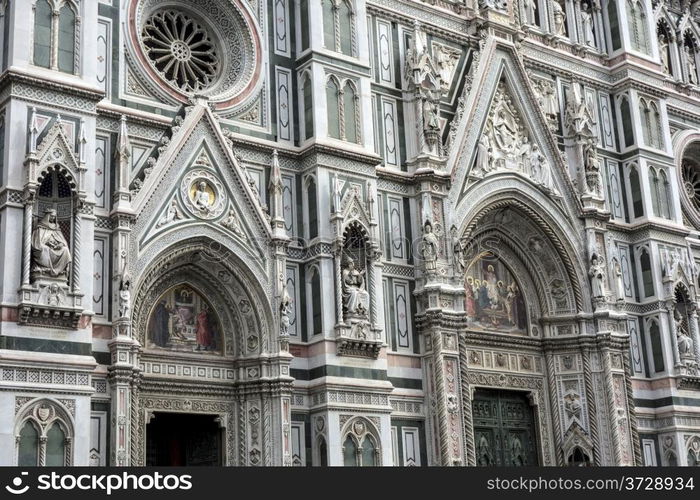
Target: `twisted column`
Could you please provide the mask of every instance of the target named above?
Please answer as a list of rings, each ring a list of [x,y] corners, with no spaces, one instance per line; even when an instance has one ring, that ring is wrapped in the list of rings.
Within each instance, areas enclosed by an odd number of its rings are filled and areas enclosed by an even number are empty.
[[[590,433],[593,443],[593,460],[595,465],[601,465],[600,447],[595,396],[592,379],[592,375],[590,359],[590,353],[588,349],[582,349],[582,360],[584,376],[584,380],[588,409],[589,425]]]
[[[370,321],[373,327],[377,324],[376,312],[376,286],[375,267],[375,263],[374,259],[369,259],[368,271],[368,289],[370,297]]]
[[[691,337],[693,341],[694,353],[695,359],[698,364],[700,364],[700,330],[698,324],[698,316],[697,309],[693,307],[690,314],[690,320],[689,322]]]
[[[634,402],[632,385],[630,373],[631,373],[629,357],[622,353],[623,365],[625,373],[625,385],[627,404],[627,412],[629,416],[629,420],[631,435],[630,440],[632,444],[634,459],[634,465],[639,466],[644,465],[642,457],[641,449],[638,437],[638,427]]]
[[[679,366],[681,364],[680,357],[677,340],[677,333],[675,321],[673,315],[674,308],[673,304],[666,304],[666,315],[668,319],[671,336],[672,347],[673,361],[675,366]]]
[[[82,203],[78,202],[78,205],[75,210],[74,215],[73,247],[72,264],[72,270],[71,274],[72,282],[72,289],[73,293],[80,293],[80,262],[81,240],[81,221],[82,217],[80,211]]]
[[[548,386],[551,407],[555,441],[557,444],[555,448],[557,464],[552,465],[565,465],[565,458],[563,452],[563,436],[559,408],[556,403],[558,400],[555,375],[554,358],[553,354],[549,350],[545,352],[547,374]],[[542,418],[545,418],[544,411],[542,411]]]
[[[334,259],[334,266],[336,285],[336,324],[342,324],[344,319],[343,316],[343,298],[342,289],[343,287],[341,266],[342,252],[337,251]]]
[[[613,377],[610,358],[610,351],[608,347],[602,351],[602,356],[607,393],[607,400],[610,426],[614,450],[615,464],[613,465],[620,465],[621,459],[621,445],[617,429],[617,421],[616,410],[614,400],[614,388]]]
[[[23,239],[23,255],[22,280],[23,286],[28,286],[30,283],[31,261],[31,246],[32,230],[33,208],[33,195],[29,194],[25,199],[24,214]]]

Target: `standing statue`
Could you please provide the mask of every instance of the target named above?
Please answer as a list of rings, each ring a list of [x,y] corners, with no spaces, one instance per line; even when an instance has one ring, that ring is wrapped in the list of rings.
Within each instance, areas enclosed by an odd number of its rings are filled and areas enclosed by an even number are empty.
[[[119,318],[128,318],[130,315],[131,304],[130,281],[128,278],[123,277],[120,283],[119,290]]]
[[[688,73],[688,82],[692,84],[697,84],[698,82],[697,66],[695,58],[695,52],[687,43],[684,47],[686,61]]]
[[[423,234],[421,246],[421,254],[425,264],[426,272],[435,272],[437,265],[437,260],[439,245],[437,237],[433,232],[432,224],[426,219],[423,230]]]
[[[659,35],[659,41],[658,39],[660,57],[663,67],[665,73],[669,75],[671,74],[668,48],[669,44],[667,39],[665,33],[661,32]]]
[[[280,336],[289,336],[290,316],[292,312],[292,302],[288,292],[286,284],[284,284],[282,294],[280,305]]]
[[[458,236],[458,234],[456,226],[452,226],[451,230],[452,242],[454,265],[454,271],[456,276],[463,277],[465,271],[464,258],[463,254],[464,250],[462,242]]]
[[[525,23],[531,25],[536,25],[536,15],[537,7],[536,0],[524,0]]]
[[[581,21],[583,29],[583,36],[585,44],[591,47],[595,47],[595,39],[593,29],[593,21],[592,14],[588,7],[588,4],[584,3],[581,7]]]
[[[33,231],[31,244],[32,266],[32,276],[37,277],[61,278],[68,280],[68,267],[72,260],[68,244],[58,224],[56,209],[47,209],[42,220],[37,223]]]
[[[489,136],[485,133],[483,133],[480,138],[478,143],[475,169],[475,173],[482,175],[490,171],[490,160],[491,150]]]
[[[157,228],[166,225],[175,220],[182,219],[182,215],[178,207],[176,199],[173,199],[170,205],[163,216],[159,220],[156,225]]]
[[[589,269],[589,277],[591,278],[592,298],[605,298],[605,269],[604,264],[599,258],[597,254],[593,254],[591,258],[591,265]]]
[[[586,186],[588,193],[598,197],[602,197],[602,189],[603,185],[600,164],[597,154],[597,147],[593,139],[591,139],[585,143],[583,151]]]
[[[355,266],[355,262],[350,256],[346,256],[342,272],[342,288],[344,301],[347,313],[353,315],[366,316],[369,305],[369,294],[365,287],[365,270],[357,270]]]
[[[619,261],[615,257],[613,260],[613,271],[615,282],[616,301],[624,301],[625,297],[625,291],[622,268]]]
[[[554,34],[561,36],[566,36],[565,26],[565,22],[566,16],[560,3],[556,0],[552,0],[550,4],[552,8],[552,12],[554,23]]]

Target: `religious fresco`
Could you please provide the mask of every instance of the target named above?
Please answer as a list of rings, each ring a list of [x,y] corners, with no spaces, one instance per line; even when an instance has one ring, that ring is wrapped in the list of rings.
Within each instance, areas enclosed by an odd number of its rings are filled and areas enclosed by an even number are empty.
[[[508,333],[526,334],[527,330],[527,316],[521,289],[513,275],[503,263],[490,253],[485,253],[473,262],[465,274],[465,288],[466,292],[465,307],[470,328]]]
[[[185,284],[171,289],[161,296],[154,306],[150,317],[148,330],[149,334],[149,347],[162,348],[187,352],[219,352],[221,348],[221,328],[212,307],[197,291]]]

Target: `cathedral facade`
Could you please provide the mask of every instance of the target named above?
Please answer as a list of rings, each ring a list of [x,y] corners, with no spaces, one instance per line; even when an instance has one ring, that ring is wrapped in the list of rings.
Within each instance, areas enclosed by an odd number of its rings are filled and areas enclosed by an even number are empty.
[[[274,465],[307,466],[700,465],[700,332],[697,309],[700,281],[700,3],[694,0],[0,0],[0,465]]]

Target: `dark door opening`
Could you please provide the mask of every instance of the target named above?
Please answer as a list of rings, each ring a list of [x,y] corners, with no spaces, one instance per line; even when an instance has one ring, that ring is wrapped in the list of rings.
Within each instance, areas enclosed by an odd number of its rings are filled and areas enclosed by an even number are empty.
[[[200,415],[160,412],[156,412],[146,427],[147,451],[147,466],[223,466],[222,431],[214,415]]]
[[[516,391],[508,391],[481,389],[475,390],[472,407],[476,454],[476,465],[485,466],[538,466],[537,440],[533,410],[525,393]]]

